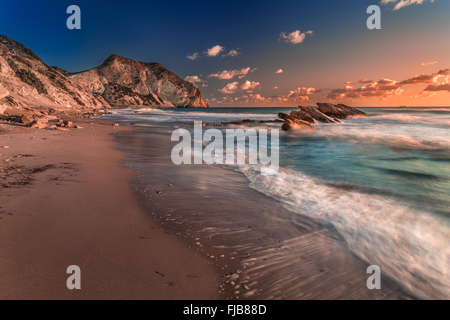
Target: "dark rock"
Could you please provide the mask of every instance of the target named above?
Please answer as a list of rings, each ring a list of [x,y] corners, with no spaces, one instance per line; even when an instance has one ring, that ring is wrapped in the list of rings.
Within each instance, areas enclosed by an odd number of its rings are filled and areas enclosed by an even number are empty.
[[[222,122],[223,125],[239,125],[243,122]]]
[[[338,123],[336,120],[324,114],[316,109],[309,107],[307,107],[299,106],[300,110],[304,113],[308,115],[320,123]]]
[[[337,119],[347,119],[363,117],[367,117],[367,114],[354,108],[347,106],[343,104],[334,105],[327,103],[317,103],[318,107],[318,110],[322,113],[330,117]]]
[[[317,123],[319,122],[313,118],[310,114],[303,111],[297,111],[299,112],[294,111],[290,113],[290,118],[293,118],[302,120],[312,124]]]
[[[289,115],[285,113],[279,113],[278,116],[280,119],[287,120],[289,117]]]
[[[73,127],[73,122],[71,121],[63,121],[64,127],[68,127],[69,128]]]
[[[298,119],[294,119],[288,118],[283,125],[282,128],[283,131],[291,133],[311,133],[315,131],[314,127],[309,123],[305,121]]]
[[[279,113],[278,117],[284,120],[284,125],[282,126],[282,130],[287,131],[292,131],[313,132],[315,128],[311,126],[311,124],[320,123],[331,123],[329,124],[343,123],[338,119],[349,119],[359,117],[368,117],[365,113],[351,107],[342,104],[334,105],[327,103],[317,103],[318,109],[311,107],[307,107],[299,106],[300,111],[293,111],[288,115],[284,113]]]

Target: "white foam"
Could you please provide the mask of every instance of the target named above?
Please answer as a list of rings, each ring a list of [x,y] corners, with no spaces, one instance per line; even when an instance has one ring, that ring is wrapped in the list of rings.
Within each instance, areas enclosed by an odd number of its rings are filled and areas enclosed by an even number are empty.
[[[448,129],[444,128],[438,128],[421,126],[389,125],[385,123],[378,124],[374,123],[348,123],[341,125],[316,125],[317,132],[313,136],[342,141],[355,144],[378,145],[385,145],[394,148],[423,149],[426,150],[450,150],[450,140],[448,137]]]
[[[429,116],[411,115],[407,114],[385,114],[387,115],[382,115],[374,117],[370,117],[370,120],[384,120],[382,121],[388,120],[397,122],[402,123],[414,123],[430,125],[450,126],[450,118],[447,116],[443,117]]]
[[[243,166],[239,168],[251,182],[250,187],[285,204],[291,211],[333,225],[340,233],[352,251],[368,263],[378,265],[384,274],[389,276],[401,283],[414,292],[429,298],[450,298],[450,226],[446,221],[425,212],[418,212],[387,197],[344,191],[326,185],[321,181],[295,171],[283,169],[275,176],[263,176],[251,166]]]
[[[163,122],[184,122],[182,123],[197,121],[201,120],[205,123],[210,122],[235,121],[240,121],[244,119],[259,120],[257,121],[266,120],[274,120],[278,118],[276,114],[245,113],[220,113],[218,112],[186,111],[184,109],[176,110],[146,109],[139,109],[138,111],[134,109],[123,109],[123,110],[111,112],[116,116],[120,116],[121,120],[134,121]],[[135,114],[136,111],[140,113]]]

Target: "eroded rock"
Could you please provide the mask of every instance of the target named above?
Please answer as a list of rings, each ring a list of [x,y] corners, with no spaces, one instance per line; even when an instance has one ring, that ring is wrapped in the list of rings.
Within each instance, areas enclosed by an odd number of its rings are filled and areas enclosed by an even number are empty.
[[[343,104],[334,105],[327,103],[317,103],[319,111],[328,116],[337,119],[350,119],[354,118],[367,117],[367,114],[361,111]]]

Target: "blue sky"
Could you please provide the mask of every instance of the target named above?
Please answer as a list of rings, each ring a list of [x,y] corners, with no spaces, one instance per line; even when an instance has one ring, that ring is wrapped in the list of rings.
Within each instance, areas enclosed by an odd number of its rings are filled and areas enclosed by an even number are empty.
[[[343,102],[354,105],[395,105],[399,104],[436,105],[450,105],[450,90],[437,90],[447,88],[448,78],[445,70],[450,68],[450,43],[448,35],[450,30],[450,0],[392,0],[240,1],[75,1],[51,0],[43,1],[3,0],[0,6],[0,32],[26,45],[50,65],[55,65],[72,72],[84,70],[100,65],[110,54],[118,54],[135,60],[160,63],[183,78],[203,81],[196,83],[212,105],[242,105],[254,103],[270,106],[283,106],[299,104],[312,104],[317,101]],[[381,6],[382,30],[370,30],[366,27],[367,7],[374,4]],[[81,8],[81,30],[70,30],[66,28],[67,6],[76,4]],[[420,75],[430,76],[424,81],[406,81]],[[210,51],[215,56],[207,56],[208,49],[218,49]],[[364,79],[373,82],[357,83]],[[274,73],[282,68],[283,73]]]

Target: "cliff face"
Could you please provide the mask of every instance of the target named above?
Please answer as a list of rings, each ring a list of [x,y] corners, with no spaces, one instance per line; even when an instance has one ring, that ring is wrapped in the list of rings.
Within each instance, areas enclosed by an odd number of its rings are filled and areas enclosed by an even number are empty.
[[[76,110],[85,109],[98,109],[104,107],[109,107],[108,103],[99,95],[93,94],[80,85],[72,81],[55,69],[46,65],[40,58],[29,49],[23,45],[5,36],[0,36],[0,112],[7,108],[11,108],[20,109],[26,107],[46,107],[60,109],[65,109],[67,108]]]
[[[185,108],[209,108],[209,104],[202,97],[201,91],[193,84],[184,80],[158,63],[150,63],[138,62],[122,57],[116,55],[112,55],[99,67],[86,71],[68,75],[69,79],[80,84],[89,91],[96,95],[101,95],[112,107],[130,107]]]

